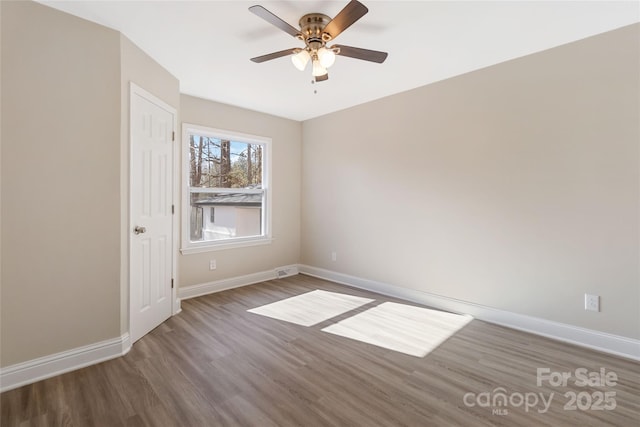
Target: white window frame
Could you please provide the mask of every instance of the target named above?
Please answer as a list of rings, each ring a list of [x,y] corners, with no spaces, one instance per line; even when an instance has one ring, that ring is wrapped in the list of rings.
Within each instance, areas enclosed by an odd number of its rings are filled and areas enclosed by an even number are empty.
[[[271,138],[186,123],[182,123],[182,171],[182,239],[181,254],[199,253],[241,247],[270,244],[272,240],[271,233],[271,148],[272,142]],[[262,190],[263,194],[262,215],[262,226],[263,234],[259,236],[240,237],[213,241],[191,242],[190,237],[190,199],[191,189],[189,185],[190,165],[188,140],[191,133],[222,139],[251,144],[260,144],[264,146],[262,162],[263,174]],[[233,193],[254,192],[246,189],[232,188],[228,192]],[[201,188],[196,192],[220,192],[220,189],[213,189]]]

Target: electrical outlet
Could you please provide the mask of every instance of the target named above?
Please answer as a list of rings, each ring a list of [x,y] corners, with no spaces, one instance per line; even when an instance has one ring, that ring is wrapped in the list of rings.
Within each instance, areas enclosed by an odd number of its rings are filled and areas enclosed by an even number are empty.
[[[594,311],[599,312],[599,296],[597,295],[585,294],[585,310],[590,311]]]
[[[334,250],[332,253],[331,251],[331,259],[334,263],[337,259],[337,254]]]
[[[215,270],[217,267],[216,261],[217,260],[214,259],[210,260],[209,267],[210,270]]]

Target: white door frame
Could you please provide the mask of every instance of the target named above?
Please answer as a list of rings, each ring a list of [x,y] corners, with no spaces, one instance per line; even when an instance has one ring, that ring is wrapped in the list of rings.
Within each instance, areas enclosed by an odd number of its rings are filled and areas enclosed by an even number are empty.
[[[171,307],[172,315],[178,314],[181,310],[180,301],[177,297],[177,292],[178,284],[176,279],[177,275],[177,256],[179,248],[179,201],[179,170],[180,148],[181,144],[180,139],[180,135],[177,131],[177,110],[149,92],[132,82],[129,83],[129,141],[128,190],[129,194],[128,199],[128,224],[127,228],[128,268],[128,274],[127,278],[128,286],[128,309],[127,313],[128,321],[128,331],[131,332],[131,244],[131,231],[134,226],[132,218],[133,217],[131,196],[132,174],[133,127],[131,123],[133,119],[133,112],[132,103],[133,97],[137,95],[162,108],[169,112],[173,115],[173,130],[174,138],[172,156],[173,154],[172,171],[172,201],[173,207],[172,234],[172,280],[173,286],[171,292]]]

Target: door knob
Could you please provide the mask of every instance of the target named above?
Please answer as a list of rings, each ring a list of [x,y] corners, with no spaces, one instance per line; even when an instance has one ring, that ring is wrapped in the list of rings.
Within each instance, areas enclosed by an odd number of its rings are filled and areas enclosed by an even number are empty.
[[[146,228],[142,226],[135,226],[134,231],[134,232],[136,235],[141,234],[146,232]]]

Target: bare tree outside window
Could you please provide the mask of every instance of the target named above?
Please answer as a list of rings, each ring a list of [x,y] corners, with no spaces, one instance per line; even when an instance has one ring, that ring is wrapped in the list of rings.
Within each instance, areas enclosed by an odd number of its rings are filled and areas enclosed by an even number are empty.
[[[259,144],[250,144],[218,139],[210,137],[190,134],[189,139],[190,163],[190,187],[219,188],[244,188],[250,186],[260,186],[262,182],[262,155],[263,147]]]

